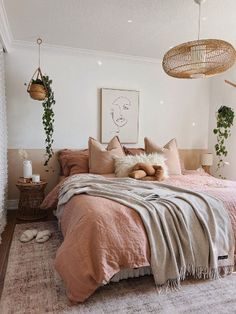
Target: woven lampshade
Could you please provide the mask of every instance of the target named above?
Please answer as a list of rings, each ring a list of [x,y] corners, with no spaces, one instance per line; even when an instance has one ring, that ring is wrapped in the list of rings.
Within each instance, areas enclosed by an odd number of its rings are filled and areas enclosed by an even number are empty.
[[[201,165],[204,166],[212,166],[213,164],[213,154],[209,153],[205,153],[201,155]]]
[[[236,57],[236,52],[233,46],[229,43],[225,41],[216,39],[202,39],[200,40],[192,41],[185,43],[179,45],[169,50],[164,56],[162,64],[165,72],[169,75],[173,77],[180,78],[200,78],[210,76],[221,73],[227,70],[234,64]]]

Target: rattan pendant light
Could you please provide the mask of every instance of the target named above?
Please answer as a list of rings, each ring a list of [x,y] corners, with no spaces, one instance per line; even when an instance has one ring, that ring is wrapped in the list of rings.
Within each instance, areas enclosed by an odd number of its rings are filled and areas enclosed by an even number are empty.
[[[202,78],[215,75],[223,72],[229,69],[234,64],[236,57],[236,52],[233,46],[229,43],[225,41],[216,39],[200,39],[201,4],[206,0],[194,0],[199,6],[198,35],[198,40],[187,42],[179,45],[169,50],[164,56],[162,64],[164,71],[169,75],[176,78],[186,78],[190,79],[197,78]]]

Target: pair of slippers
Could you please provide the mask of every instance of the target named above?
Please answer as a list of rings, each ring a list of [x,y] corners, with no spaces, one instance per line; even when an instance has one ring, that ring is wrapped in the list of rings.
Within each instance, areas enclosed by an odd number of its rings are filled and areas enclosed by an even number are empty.
[[[25,231],[24,231],[21,236],[19,240],[24,243],[28,242],[35,238],[35,241],[38,243],[43,243],[47,241],[51,237],[51,233],[50,230],[47,230],[39,231],[35,229],[29,229]]]

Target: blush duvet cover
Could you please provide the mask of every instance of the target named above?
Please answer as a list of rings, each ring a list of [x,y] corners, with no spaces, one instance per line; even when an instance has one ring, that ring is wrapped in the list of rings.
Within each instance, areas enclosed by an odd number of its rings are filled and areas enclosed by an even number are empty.
[[[65,206],[61,218],[61,230],[64,237],[64,240],[57,252],[55,262],[55,268],[65,282],[67,294],[70,300],[82,302],[88,298],[98,287],[109,282],[112,277],[121,270],[126,269],[150,266],[150,252],[148,240],[143,223],[138,213],[133,209],[109,199],[82,194],[72,197]],[[235,240],[236,238],[236,182],[217,179],[203,172],[193,171],[187,171],[184,175],[176,176],[172,176],[164,181],[165,184],[191,189],[200,192],[204,192],[221,200],[228,210],[234,232]],[[48,194],[41,207],[46,208],[55,203],[59,191],[60,183],[52,192]]]

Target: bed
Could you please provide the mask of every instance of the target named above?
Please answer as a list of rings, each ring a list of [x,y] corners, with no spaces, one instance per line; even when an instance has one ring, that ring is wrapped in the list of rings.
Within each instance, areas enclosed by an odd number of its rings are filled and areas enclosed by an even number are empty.
[[[65,282],[69,300],[84,302],[99,286],[109,283],[111,281],[118,281],[121,279],[145,275],[151,273],[150,264],[150,250],[147,235],[141,219],[137,212],[128,207],[108,199],[83,194],[72,197],[65,206],[61,219],[61,230],[64,237],[64,241],[58,250],[55,260],[55,268]],[[207,193],[222,200],[228,210],[234,231],[236,237],[236,182],[218,179],[205,173],[202,169],[197,171],[186,171],[181,175],[172,176],[165,180],[164,184],[184,187],[190,189]],[[46,197],[42,207],[48,207],[57,200],[58,193],[61,183]],[[111,174],[106,177],[115,177]],[[108,251],[106,246],[110,246]],[[106,254],[109,250],[109,256]]]
[[[207,174],[202,169],[195,171],[186,171],[181,164],[176,140],[172,139],[162,148],[148,138],[144,139],[145,149],[129,149],[121,146],[119,138],[115,136],[111,140],[106,148],[95,139],[89,138],[88,149],[76,151],[64,150],[59,153],[59,160],[63,176],[62,180],[47,196],[41,206],[43,208],[52,208],[57,206],[57,215],[64,240],[57,252],[55,260],[55,268],[65,283],[67,295],[70,300],[77,302],[83,302],[102,285],[125,278],[140,276],[153,273],[155,283],[160,283],[159,287],[167,282],[175,285],[189,273],[200,278],[214,278],[215,269],[218,277],[220,265],[224,271],[231,273],[235,263],[236,208],[236,182],[221,180]],[[151,232],[143,215],[135,204],[138,191],[131,195],[131,189],[139,183],[143,194],[148,189],[159,189],[153,197],[159,197],[164,190],[172,195],[179,187],[193,195],[202,195],[215,203],[212,207],[209,203],[201,200],[197,210],[188,196],[183,203],[184,194],[177,195],[177,198],[155,199],[154,205],[150,199],[145,203],[147,207],[154,206],[154,214],[148,221],[153,225],[157,220],[162,223],[155,225]],[[128,176],[128,170],[133,169],[133,165],[143,160],[149,164],[161,165],[166,178],[161,184],[120,178]],[[186,242],[192,259],[182,263],[183,259],[182,249]],[[200,248],[205,243],[210,244],[211,238],[206,234],[210,234],[219,240],[209,250]],[[169,268],[160,268],[157,276],[157,264],[161,265],[169,261],[175,260],[174,267],[168,263]],[[156,204],[160,200],[168,201],[164,207],[155,208]],[[210,267],[211,252],[214,257],[214,267]],[[179,235],[168,243],[170,234]],[[216,244],[220,242],[224,244],[219,251]],[[163,223],[169,232],[163,234]],[[196,262],[203,253],[204,261]],[[196,249],[192,250],[192,242],[198,245]],[[199,214],[208,217],[200,221]],[[225,260],[219,260],[224,257],[223,251],[228,254]],[[193,220],[189,225],[189,213]],[[94,188],[97,193],[88,193]],[[188,214],[183,213],[187,205]],[[173,273],[173,269],[177,270],[178,276]],[[207,230],[213,226],[213,233]],[[181,235],[182,229],[186,229],[184,235]],[[168,272],[168,277],[160,280]],[[213,208],[219,212],[212,213]],[[79,185],[81,191],[77,194]],[[171,201],[176,205],[171,207]],[[176,199],[181,200],[177,205]],[[218,215],[220,219],[215,223]],[[221,231],[215,233],[216,228]],[[154,262],[154,249],[156,258]],[[110,197],[111,193],[116,197]]]

